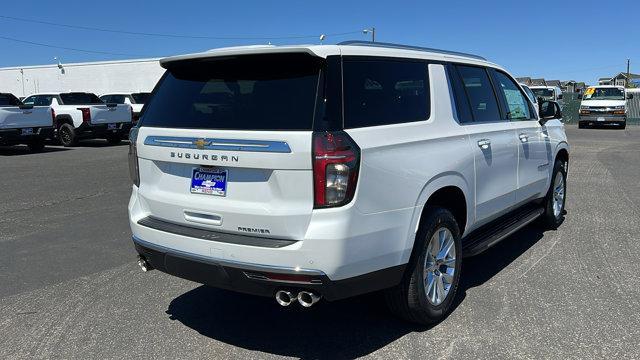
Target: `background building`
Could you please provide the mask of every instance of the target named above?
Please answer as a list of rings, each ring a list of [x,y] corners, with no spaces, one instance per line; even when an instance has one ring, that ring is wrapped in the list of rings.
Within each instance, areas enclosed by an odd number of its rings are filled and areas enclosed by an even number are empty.
[[[598,85],[610,85],[623,86],[627,87],[629,83],[634,87],[640,87],[640,75],[631,73],[629,74],[629,78],[627,78],[627,73],[621,72],[616,75],[612,77],[604,77],[598,79]]]
[[[36,92],[81,91],[93,92],[99,94],[110,92],[130,92],[151,91],[165,70],[159,64],[158,58],[153,59],[142,59],[81,63],[71,63],[67,64],[61,63],[49,65],[0,68],[0,92],[10,92],[17,96],[22,97]]]

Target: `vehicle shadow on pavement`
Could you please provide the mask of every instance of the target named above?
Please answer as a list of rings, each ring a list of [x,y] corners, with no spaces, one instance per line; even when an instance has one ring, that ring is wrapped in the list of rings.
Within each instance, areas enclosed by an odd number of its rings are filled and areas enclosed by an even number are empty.
[[[427,331],[432,327],[423,327],[403,322],[392,315],[385,306],[383,294],[375,293],[330,303],[322,302],[310,309],[304,309],[296,304],[284,309],[272,299],[245,295],[204,286],[200,286],[174,299],[166,312],[172,320],[177,320],[203,335],[236,347],[278,355],[305,359],[312,358],[350,359],[366,355],[382,348],[409,333]],[[462,303],[468,289],[485,283],[542,238],[543,232],[535,226],[528,226],[503,241],[481,255],[467,259],[463,264],[463,278],[453,310]]]
[[[36,155],[40,154],[57,152],[70,150],[72,149],[46,147],[42,151],[33,153],[29,150],[27,146],[12,146],[10,147],[0,147],[0,156],[15,156],[32,155]]]

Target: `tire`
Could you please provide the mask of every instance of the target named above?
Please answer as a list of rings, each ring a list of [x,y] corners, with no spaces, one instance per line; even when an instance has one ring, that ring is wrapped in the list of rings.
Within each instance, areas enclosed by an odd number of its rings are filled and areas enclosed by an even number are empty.
[[[75,129],[71,124],[65,123],[58,127],[57,136],[59,141],[64,147],[68,147],[73,146],[77,144],[77,138]]]
[[[582,122],[578,122],[578,128],[580,129],[584,129],[586,127],[584,123]]]
[[[556,160],[553,170],[553,174],[550,187],[543,201],[544,211],[540,218],[541,225],[546,228],[551,229],[557,229],[564,220],[566,197],[566,170],[565,165],[561,160]],[[561,180],[557,179],[561,176]],[[562,185],[561,189],[558,187]]]
[[[393,313],[407,321],[424,325],[433,324],[443,320],[450,310],[459,285],[462,253],[459,227],[453,215],[447,209],[427,207],[428,212],[423,220],[414,245],[414,252],[400,284],[392,288],[386,290],[385,296],[389,307]],[[430,254],[434,248],[431,240],[437,241],[443,233],[454,251],[443,258],[448,261],[443,262],[441,257],[434,263]],[[434,286],[430,287],[428,283],[429,278],[434,279]],[[442,297],[438,298],[437,288],[443,290]],[[447,286],[447,282],[439,282],[447,277],[451,279]],[[429,270],[429,263],[433,264],[430,268],[434,270]],[[442,287],[435,286],[442,283]],[[445,272],[448,276],[444,276]]]
[[[619,127],[622,131],[623,130],[626,128],[626,122],[621,122],[619,125],[621,126]]]
[[[106,138],[107,142],[111,145],[115,145],[119,144],[122,140],[122,136],[119,134],[115,134],[111,135],[108,135]]]
[[[30,151],[33,152],[39,152],[43,151],[45,146],[45,142],[43,138],[37,137],[36,138],[32,138],[28,143],[27,145]]]

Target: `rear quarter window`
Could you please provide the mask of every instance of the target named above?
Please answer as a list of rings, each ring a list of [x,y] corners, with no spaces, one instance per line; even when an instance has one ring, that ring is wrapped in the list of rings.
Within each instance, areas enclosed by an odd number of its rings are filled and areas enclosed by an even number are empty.
[[[425,120],[429,118],[430,110],[428,64],[422,61],[409,61],[390,59],[368,59],[345,59],[343,66],[344,128],[354,128],[405,123]]]

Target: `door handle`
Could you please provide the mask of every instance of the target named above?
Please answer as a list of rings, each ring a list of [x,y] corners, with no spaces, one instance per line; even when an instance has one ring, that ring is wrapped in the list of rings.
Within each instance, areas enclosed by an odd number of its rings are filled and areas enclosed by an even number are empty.
[[[491,143],[492,142],[488,139],[482,139],[477,142],[477,143],[480,148],[484,150],[488,149],[490,147]]]
[[[31,114],[32,112],[32,110],[25,110],[24,109],[23,114]]]
[[[528,142],[528,140],[529,136],[524,133],[519,135],[519,138],[522,143],[524,143]]]

